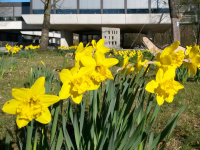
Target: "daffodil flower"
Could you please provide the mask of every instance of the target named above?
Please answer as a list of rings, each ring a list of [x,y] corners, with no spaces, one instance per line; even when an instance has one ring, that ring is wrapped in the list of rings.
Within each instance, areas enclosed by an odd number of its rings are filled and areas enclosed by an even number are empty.
[[[98,51],[104,54],[105,53],[109,52],[110,50],[110,49],[102,45],[104,45],[104,39],[100,39],[96,44],[96,41],[94,40],[92,40],[92,43],[94,50],[95,48],[97,52]]]
[[[196,45],[194,46],[191,48],[192,47],[187,47],[187,50],[185,58],[187,60],[189,60],[184,62],[184,67],[187,68],[188,66],[188,75],[190,75],[191,71],[193,75],[196,75],[197,69],[198,67],[199,69],[200,63],[200,59],[199,50],[199,46]]]
[[[110,70],[108,69],[111,67],[117,64],[118,63],[118,59],[114,58],[105,58],[105,55],[102,53],[98,51],[96,51],[94,55],[94,58],[96,62],[96,66],[94,71],[93,71],[91,76],[94,81],[100,85],[101,82],[106,80],[108,77],[110,80],[114,80],[114,79]]]
[[[174,52],[178,47],[180,43],[179,41],[175,41],[173,44],[168,47],[165,48],[162,52],[157,54],[157,59],[155,64],[160,68],[162,68],[165,72],[168,68],[169,67],[174,66],[175,68],[180,67],[183,61],[184,57],[184,52],[181,50],[177,51],[179,52]]]
[[[129,63],[129,57],[125,57],[123,61],[121,62],[122,72],[123,74],[125,70],[126,70],[126,75],[130,75],[132,71],[133,72],[135,69],[132,65],[131,67],[131,63]],[[126,69],[127,68],[127,71]]]
[[[138,74],[142,68],[148,61],[149,60],[144,60],[142,63],[143,55],[140,50],[137,52],[138,54],[136,66],[137,69],[136,72]],[[145,69],[146,71],[147,67],[146,65],[144,69]]]
[[[151,81],[147,84],[145,89],[149,92],[152,93],[156,93],[157,97],[156,97],[158,105],[162,105],[164,103],[164,99],[165,100],[169,103],[173,101],[174,95],[177,94],[178,90],[183,88],[185,87],[178,82],[174,80],[175,72],[175,68],[173,67],[171,67],[164,73],[163,69],[160,68],[157,73],[156,76],[156,80],[153,80]]]
[[[4,105],[2,109],[5,112],[11,114],[17,114],[17,117],[16,122],[18,127],[20,128],[25,126],[33,119],[43,124],[48,124],[51,120],[51,114],[48,108],[51,105],[59,101],[60,100],[58,96],[45,94],[45,86],[44,88],[45,81],[45,77],[40,77],[40,78],[36,80],[36,82],[32,85],[30,89],[23,88],[15,89],[17,88],[12,89],[12,95],[14,99],[7,101]]]
[[[81,67],[79,70],[79,67],[73,67],[71,70],[65,69],[62,70],[59,75],[60,75],[60,78],[63,84],[61,89],[59,93],[60,100],[61,99],[67,99],[70,95],[74,102],[78,104],[81,102],[83,93],[84,93],[89,90],[93,90],[92,87],[93,83],[92,85],[89,74],[94,70],[94,69],[93,65],[92,67]]]
[[[79,65],[80,61],[80,59],[81,59],[86,56],[88,56],[92,57],[93,53],[93,48],[94,47],[90,46],[84,48],[82,41],[78,46],[75,52],[75,65],[76,67],[80,67],[80,63]]]

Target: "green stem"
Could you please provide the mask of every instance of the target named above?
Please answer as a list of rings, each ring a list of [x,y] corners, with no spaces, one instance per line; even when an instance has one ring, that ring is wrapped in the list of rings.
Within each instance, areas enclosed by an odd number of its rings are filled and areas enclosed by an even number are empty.
[[[32,135],[33,123],[33,119],[27,126],[27,133],[26,146],[26,150],[31,150],[32,146],[31,141]]]

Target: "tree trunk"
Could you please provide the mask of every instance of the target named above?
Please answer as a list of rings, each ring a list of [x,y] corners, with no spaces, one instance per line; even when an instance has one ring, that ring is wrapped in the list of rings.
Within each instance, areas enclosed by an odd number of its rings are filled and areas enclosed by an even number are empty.
[[[176,7],[177,6],[175,0],[168,0],[170,13],[171,20],[172,32],[173,38],[173,42],[176,41],[182,42],[180,40],[180,30],[178,25],[179,19],[178,21]]]
[[[42,28],[42,32],[40,44],[40,49],[42,50],[46,50],[48,48],[49,36],[50,22],[51,6],[51,0],[45,0],[44,13],[44,18]]]
[[[198,2],[197,7],[197,11],[196,15],[197,13],[197,20],[198,18],[197,22],[198,20],[197,33],[197,45],[200,45],[200,7]],[[195,21],[196,23],[196,18]]]

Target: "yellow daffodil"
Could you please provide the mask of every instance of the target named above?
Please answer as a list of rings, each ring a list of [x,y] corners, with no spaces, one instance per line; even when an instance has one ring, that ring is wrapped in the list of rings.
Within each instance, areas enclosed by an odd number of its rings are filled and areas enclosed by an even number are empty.
[[[62,70],[59,75],[60,75],[60,78],[63,84],[63,85],[59,93],[60,100],[61,99],[67,99],[70,95],[74,102],[78,104],[81,102],[83,93],[87,91],[88,90],[93,90],[92,88],[92,84],[89,75],[94,69],[94,67],[81,67],[79,70],[79,67],[75,67],[70,70],[66,69],[64,69]]]
[[[152,93],[156,93],[157,97],[156,96],[157,102],[160,106],[161,105],[164,103],[164,99],[165,100],[169,103],[173,101],[174,95],[177,94],[178,90],[183,88],[185,87],[178,82],[174,80],[175,73],[175,69],[174,67],[170,67],[166,72],[162,71],[164,70],[160,68],[157,73],[156,76],[156,80],[153,80],[151,81],[147,84],[145,89],[149,92]]]
[[[162,52],[157,54],[157,60],[155,64],[160,68],[162,68],[165,72],[168,68],[169,67],[174,66],[175,68],[180,67],[184,58],[184,52],[181,50],[177,51],[179,52],[174,52],[178,47],[180,43],[179,41],[175,41],[173,44],[168,47],[165,48]]]
[[[16,121],[19,128],[26,126],[32,119],[34,119],[39,122],[45,124],[49,123],[51,120],[51,114],[48,108],[51,105],[59,101],[60,100],[58,96],[45,94],[45,86],[44,88],[45,81],[45,77],[39,77],[41,78],[37,79],[33,86],[32,85],[30,89],[21,88],[17,89],[16,88],[12,89],[12,95],[15,99],[10,100],[4,104],[2,110],[7,113],[12,114],[17,114],[17,118]]]
[[[104,45],[104,39],[100,39],[96,44],[96,41],[94,40],[92,40],[92,43],[94,50],[95,48],[97,52],[98,51],[104,54],[105,53],[109,52],[110,50],[110,49],[102,45]]]
[[[82,41],[78,46],[75,52],[75,66],[77,67],[81,67],[79,66],[80,60],[80,59],[86,56],[88,56],[92,57],[93,53],[93,48],[94,47],[90,46],[84,48]]]
[[[199,46],[196,45],[191,48],[192,47],[186,47],[188,48],[186,54],[185,59],[188,59],[186,60],[188,61],[184,62],[184,66],[185,68],[188,67],[188,75],[190,75],[191,71],[193,75],[196,75],[197,69],[198,68],[200,67],[200,59],[199,50]]]
[[[142,53],[139,49],[137,53],[138,54],[136,66],[136,70],[137,68],[136,73],[138,74],[142,68],[148,61],[149,60],[144,60],[142,63],[143,55]],[[145,71],[147,68],[147,64],[145,67]]]
[[[131,63],[129,63],[129,57],[125,57],[123,61],[121,62],[122,72],[123,74],[125,70],[126,70],[126,75],[130,75],[135,69],[132,65],[131,67]],[[126,69],[127,68],[127,71]]]
[[[93,71],[91,76],[94,81],[95,82],[100,85],[100,83],[108,78],[111,80],[113,80],[114,79],[111,72],[108,68],[109,68],[117,64],[118,63],[118,59],[112,58],[105,58],[105,55],[102,53],[98,51],[96,51],[94,55],[94,58],[96,62],[96,66],[94,71]]]

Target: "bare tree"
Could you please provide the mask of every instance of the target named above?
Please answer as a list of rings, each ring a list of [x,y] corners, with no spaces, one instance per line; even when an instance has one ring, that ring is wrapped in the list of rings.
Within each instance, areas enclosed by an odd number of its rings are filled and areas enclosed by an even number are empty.
[[[179,19],[180,17],[177,11],[177,7],[178,3],[177,5],[177,0],[168,0],[170,13],[171,20],[172,30],[173,41],[177,41],[181,42],[180,39],[180,34],[179,23]]]
[[[42,28],[42,32],[40,44],[40,49],[44,50],[47,49],[48,45],[49,37],[50,21],[50,16],[52,7],[54,7],[59,0],[55,0],[52,5],[51,0],[41,0],[44,4],[44,16]]]

